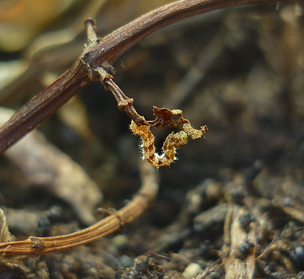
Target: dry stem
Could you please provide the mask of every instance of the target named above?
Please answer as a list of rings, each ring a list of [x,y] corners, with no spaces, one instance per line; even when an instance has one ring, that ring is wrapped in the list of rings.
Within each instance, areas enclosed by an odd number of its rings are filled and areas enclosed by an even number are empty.
[[[83,230],[70,234],[61,236],[49,237],[34,237],[32,236],[23,241],[16,241],[4,243],[0,243],[0,254],[3,256],[28,256],[35,257],[44,254],[63,251],[74,247],[82,245],[121,229],[124,225],[129,223],[142,214],[156,196],[158,189],[157,173],[154,168],[145,162],[142,162],[140,167],[142,180],[142,184],[141,188],[132,201],[123,208],[93,225]]]

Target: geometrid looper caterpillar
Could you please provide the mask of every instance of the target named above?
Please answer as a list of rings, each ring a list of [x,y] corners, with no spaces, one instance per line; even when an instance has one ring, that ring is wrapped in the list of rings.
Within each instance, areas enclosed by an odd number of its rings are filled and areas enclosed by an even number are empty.
[[[146,125],[137,126],[133,120],[132,121],[130,127],[133,133],[140,136],[142,140],[142,144],[140,145],[143,155],[142,159],[145,159],[154,166],[158,168],[161,167],[168,166],[176,159],[175,155],[176,151],[176,147],[182,146],[187,143],[187,136],[186,132],[182,131],[176,133],[172,133],[168,135],[164,143],[162,148],[163,152],[161,156],[155,152],[155,148],[154,144],[155,140],[154,136],[150,130],[150,126]]]
[[[162,149],[163,153],[160,155],[156,153],[154,144],[155,140],[154,136],[151,131],[149,125],[145,125],[137,126],[133,119],[130,125],[130,128],[135,135],[139,135],[142,139],[142,143],[140,146],[143,154],[142,159],[145,159],[154,166],[158,168],[160,167],[169,166],[173,161],[177,159],[175,155],[176,153],[176,148],[181,146],[187,143],[187,139],[189,135],[193,139],[204,137],[205,133],[208,129],[207,126],[202,126],[200,130],[196,130],[192,127],[187,119],[183,119],[183,130],[176,133],[173,132],[168,135],[164,142]]]

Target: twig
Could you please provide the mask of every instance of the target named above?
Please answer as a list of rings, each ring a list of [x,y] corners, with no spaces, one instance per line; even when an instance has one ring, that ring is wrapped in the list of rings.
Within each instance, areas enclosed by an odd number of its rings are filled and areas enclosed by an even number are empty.
[[[93,69],[100,66],[107,60],[111,65],[123,54],[148,35],[168,25],[188,17],[215,10],[238,5],[261,3],[278,2],[275,0],[181,0],[169,4],[154,10],[142,16],[128,24],[118,29],[100,40],[96,40],[96,44],[92,44],[85,48],[82,54],[72,67],[53,83],[25,105],[18,111],[12,117],[0,130],[0,154],[21,138],[31,131],[39,126],[49,118],[63,105],[81,89],[87,85],[92,81],[97,81],[98,78],[91,75]]]
[[[4,243],[0,243],[0,255],[5,256],[30,256],[35,257],[44,254],[63,251],[74,247],[82,245],[114,232],[122,228],[122,226],[131,222],[143,213],[156,196],[158,189],[157,171],[151,166],[145,162],[142,162],[140,167],[142,180],[142,184],[141,188],[130,203],[120,210],[85,229],[71,234],[61,236],[49,237],[30,237],[23,241],[15,241]]]
[[[244,213],[244,209],[234,204],[233,220],[231,226],[231,230],[230,234],[231,238],[231,247],[230,256],[227,260],[225,265],[226,273],[226,278],[238,278],[243,279],[248,278],[254,278],[255,260],[256,247],[257,243],[256,234],[256,228],[255,224],[251,224],[248,232],[244,230],[242,226],[240,221],[241,217]]]
[[[223,43],[225,36],[223,35],[227,30],[223,27],[212,39],[207,46],[203,48],[197,59],[190,68],[183,78],[178,82],[170,92],[164,102],[164,108],[169,106],[174,107],[180,107],[185,101],[189,102],[189,96],[196,86],[203,81],[207,73],[210,68],[215,62],[223,51],[225,44]]]

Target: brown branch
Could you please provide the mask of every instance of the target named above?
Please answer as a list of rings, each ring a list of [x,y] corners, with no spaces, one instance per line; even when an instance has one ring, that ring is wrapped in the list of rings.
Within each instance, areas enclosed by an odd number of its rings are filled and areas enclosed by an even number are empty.
[[[67,235],[51,237],[34,237],[32,236],[23,241],[15,241],[3,243],[0,243],[0,255],[5,256],[20,256],[24,255],[29,256],[37,256],[50,253],[63,251],[71,248],[85,244],[96,239],[107,235],[120,229],[125,225],[131,222],[143,213],[156,196],[158,190],[157,177],[157,173],[155,169],[146,162],[141,162],[140,171],[141,169],[142,184],[141,188],[130,203],[120,210],[116,212],[110,211],[112,214],[93,225],[83,230],[73,233]]]
[[[247,4],[278,2],[275,0],[180,0],[154,10],[142,16],[101,39],[97,39],[94,43],[85,48],[82,54],[72,67],[53,83],[25,105],[18,111],[12,117],[0,130],[0,154],[17,141],[28,133],[42,124],[81,89],[97,78],[92,75],[92,69],[103,64],[106,61],[112,64],[123,54],[145,37],[154,32],[166,26],[183,19],[189,17],[211,11],[228,7]]]
[[[55,113],[59,108],[69,100],[84,86],[90,82],[87,73],[86,67],[79,58],[70,69],[60,77],[52,84],[18,110],[4,126],[0,130],[0,154],[17,141],[23,137],[28,133],[39,126]]]

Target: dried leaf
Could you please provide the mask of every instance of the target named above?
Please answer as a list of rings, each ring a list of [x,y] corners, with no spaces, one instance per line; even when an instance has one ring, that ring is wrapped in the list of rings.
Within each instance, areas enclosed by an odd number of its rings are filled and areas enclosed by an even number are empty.
[[[2,209],[0,209],[0,242],[6,242],[13,241],[14,239],[14,238],[10,233],[7,225],[6,218],[6,217]]]

